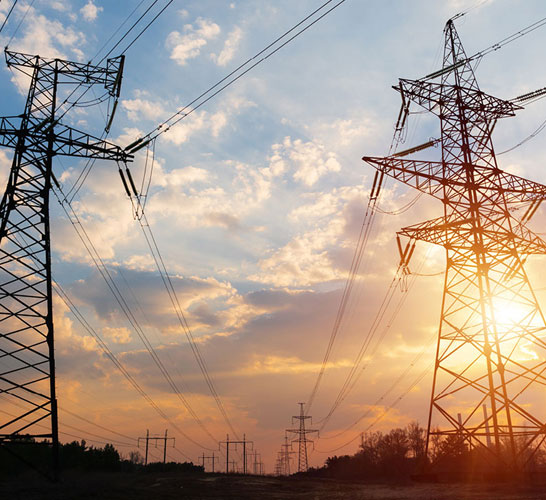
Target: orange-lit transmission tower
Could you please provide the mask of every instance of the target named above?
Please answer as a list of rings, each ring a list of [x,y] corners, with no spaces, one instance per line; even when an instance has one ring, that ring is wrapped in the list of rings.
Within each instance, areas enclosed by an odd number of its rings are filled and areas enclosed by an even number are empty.
[[[428,425],[427,453],[431,436],[437,434],[483,452],[495,466],[507,465],[522,470],[546,437],[544,395],[533,390],[546,385],[546,328],[543,316],[523,265],[529,254],[546,254],[546,243],[525,226],[546,195],[546,186],[504,172],[498,168],[491,138],[492,129],[499,118],[514,116],[514,111],[521,108],[512,102],[490,96],[479,89],[474,73],[453,24],[450,20],[445,27],[445,45],[442,69],[419,80],[401,79],[398,87],[405,111],[411,101],[440,117],[442,160],[438,162],[401,159],[405,154],[423,149],[430,144],[384,158],[362,158],[379,171],[438,199],[443,203],[444,213],[442,217],[403,229],[399,235],[443,246],[446,251],[446,272]],[[516,210],[525,206],[523,217]]]

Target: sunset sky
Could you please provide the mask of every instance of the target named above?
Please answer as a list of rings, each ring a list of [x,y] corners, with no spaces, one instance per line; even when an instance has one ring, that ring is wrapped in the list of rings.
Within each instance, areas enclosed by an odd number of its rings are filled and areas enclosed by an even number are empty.
[[[348,0],[158,139],[146,214],[186,317],[216,389],[239,436],[252,439],[270,473],[298,402],[307,402],[321,366],[363,219],[374,172],[360,157],[387,155],[400,105],[399,95],[390,88],[401,78],[418,78],[440,68],[444,22],[459,12],[471,9],[455,23],[469,56],[546,16],[544,2],[537,0],[444,1]],[[97,161],[72,203],[74,209],[162,363],[215,441],[188,414],[126,319],[58,202],[51,203],[53,276],[132,376],[173,422],[201,446],[191,442],[171,427],[128,383],[59,298],[55,296],[56,368],[62,442],[81,437],[98,446],[108,437],[126,456],[135,446],[109,429],[133,438],[170,431],[178,449],[168,451],[172,460],[194,459],[217,448],[217,440],[234,439],[205,382],[177,318],[113,163]],[[323,0],[229,1],[175,0],[127,52],[121,96],[109,140],[123,147],[144,135],[319,7]],[[329,455],[356,452],[360,431],[389,429],[416,420],[425,425],[442,289],[443,250],[419,242],[410,268],[424,276],[411,277],[407,294],[397,287],[358,370],[357,381],[315,440],[309,463],[320,466]],[[36,0],[14,34],[30,3],[20,0],[0,36],[0,44],[14,51],[97,63],[151,2],[145,2],[104,48],[100,49],[138,4],[138,0]],[[355,286],[321,384],[310,412],[316,429],[333,404],[389,288],[399,261],[394,233],[402,227],[440,216],[442,204],[423,196],[402,215],[377,214]],[[475,72],[482,91],[506,99],[546,86],[543,48],[546,44],[546,26],[483,58]],[[545,136],[540,136],[497,158],[501,169],[546,184]],[[497,124],[493,137],[497,153],[512,147],[537,129],[546,118],[546,99]],[[1,63],[0,81],[2,116],[22,114],[29,82]],[[97,137],[105,127],[106,105],[73,108],[63,120]],[[439,136],[439,121],[425,114],[413,114],[402,150]],[[390,180],[383,190],[380,209],[394,212],[415,199],[415,192]],[[56,158],[53,171],[68,193],[87,162],[73,158]],[[540,301],[546,300],[544,258],[533,257],[526,266]],[[141,149],[130,168],[139,187],[143,178],[146,149]],[[4,187],[11,162],[11,150],[0,148],[0,182]],[[540,208],[530,227],[543,234],[546,212]],[[147,22],[143,21],[111,55],[120,53]],[[13,1],[0,2],[1,23]],[[98,87],[81,102],[101,96],[104,89]],[[17,409],[1,399],[0,409],[12,413]],[[72,415],[79,415],[102,426],[103,430]],[[161,452],[152,447],[152,456],[159,460]],[[439,160],[439,149],[426,155]]]

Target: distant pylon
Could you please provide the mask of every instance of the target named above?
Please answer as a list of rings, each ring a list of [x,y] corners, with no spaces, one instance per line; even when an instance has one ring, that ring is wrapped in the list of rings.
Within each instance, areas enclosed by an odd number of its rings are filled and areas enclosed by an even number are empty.
[[[296,434],[298,437],[292,441],[294,442],[298,442],[298,472],[305,472],[308,468],[308,462],[307,443],[314,443],[307,438],[307,434],[318,433],[318,429],[306,429],[305,422],[307,419],[311,419],[311,416],[306,416],[304,412],[304,407],[305,403],[300,403],[300,415],[292,417],[292,423],[294,419],[299,420],[299,427],[296,429],[286,429],[286,431]]]
[[[546,243],[525,226],[546,196],[546,186],[504,172],[498,168],[490,134],[498,119],[513,116],[520,107],[513,102],[491,96],[479,90],[470,61],[467,57],[451,19],[445,27],[445,45],[442,69],[418,80],[401,79],[396,89],[402,95],[403,111],[406,115],[411,100],[440,118],[442,158],[439,162],[404,159],[400,157],[433,146],[434,141],[385,158],[362,158],[380,171],[438,199],[443,203],[444,215],[436,219],[403,229],[398,235],[443,246],[446,251],[446,272],[427,433],[427,456],[431,436],[438,435],[454,446],[481,451],[485,462],[495,467],[522,471],[546,439],[545,412],[536,402],[543,398],[546,381],[546,323],[523,265],[529,254],[546,254]]]
[[[292,455],[296,454],[292,449],[292,444],[289,442],[287,433],[285,435],[285,442],[281,446],[281,450],[280,454],[281,460],[281,474],[287,476],[291,475],[290,466],[290,462],[292,459]]]

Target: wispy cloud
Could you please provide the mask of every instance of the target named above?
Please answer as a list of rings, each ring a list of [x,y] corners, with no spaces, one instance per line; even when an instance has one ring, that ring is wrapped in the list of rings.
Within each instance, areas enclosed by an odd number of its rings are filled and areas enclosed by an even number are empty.
[[[174,31],[169,34],[166,41],[166,45],[170,52],[170,57],[178,64],[183,66],[191,59],[197,57],[200,53],[202,48],[212,39],[219,35],[221,30],[217,24],[210,20],[198,18],[194,25],[190,24],[185,25],[182,32]]]
[[[235,54],[243,35],[242,29],[239,27],[235,27],[229,34],[225,42],[224,43],[224,47],[218,55],[212,53],[211,58],[220,66],[226,66],[233,58]]]

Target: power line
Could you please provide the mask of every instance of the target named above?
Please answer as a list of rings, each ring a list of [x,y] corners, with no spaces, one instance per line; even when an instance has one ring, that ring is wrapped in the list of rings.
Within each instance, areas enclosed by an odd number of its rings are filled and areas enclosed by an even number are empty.
[[[174,0],[169,0],[169,1],[154,17],[140,32],[129,44],[123,51],[122,54],[126,54],[125,53],[140,37],[167,8],[173,1]]]
[[[139,3],[133,10],[126,18],[118,27],[111,36],[110,36],[93,57],[92,60],[96,58],[100,53],[108,44],[125,24],[132,16],[141,6],[145,1],[146,0],[141,0]]]
[[[96,161],[95,159],[89,159],[85,166],[65,197],[65,201],[72,201],[79,191],[85,182]],[[155,0],[138,19],[124,34],[106,55],[99,62],[103,62],[125,38],[143,18],[157,2],[159,0]],[[121,55],[125,54],[128,50],[136,41],[157,19],[167,8],[174,0],[170,0],[160,11],[140,32],[129,44],[123,51]],[[132,16],[145,1],[142,0],[132,12],[127,17],[105,44],[101,47],[93,59],[97,57],[98,55],[121,28]],[[59,119],[65,116],[67,112],[79,102],[89,90],[87,88],[66,111],[65,110]],[[80,83],[63,102],[60,107],[67,103],[69,98],[83,85]],[[103,139],[107,137],[108,133],[108,123],[100,138]],[[66,197],[70,195],[74,191],[70,200]]]
[[[17,0],[15,0],[8,12],[0,28],[0,33],[1,33],[9,18],[13,10],[17,3]]]
[[[145,213],[142,212],[138,220],[143,233],[153,258],[179,322],[186,336],[193,354],[201,371],[207,385],[227,425],[238,439],[238,436],[231,422],[223,404],[218,394],[205,362],[201,354],[183,311],[177,294],[167,270],[165,264]]]
[[[359,433],[348,441],[341,445],[329,450],[320,450],[316,449],[314,450],[320,453],[331,453],[344,448],[358,439],[365,432],[367,432],[381,421],[401,400],[419,384],[422,379],[430,372],[434,364],[432,362],[426,369],[422,371],[400,395],[392,401],[390,405],[371,423],[367,427],[364,431]],[[372,410],[368,410],[361,418],[359,421],[366,417]],[[383,400],[382,396],[378,401]],[[322,438],[326,440],[330,438]],[[342,434],[341,432],[338,436]]]
[[[70,203],[62,203],[59,195],[55,189],[54,193],[69,220],[76,231],[85,248],[91,257],[94,264],[110,290],[124,315],[142,342],[156,365],[167,382],[189,413],[211,439],[216,443],[218,442],[211,434],[183,395],[159,357],[155,349],[149,341],[144,331],[137,320],[114,280],[110,272],[98,252]]]
[[[204,447],[202,444],[196,441],[179,428],[175,422],[171,420],[138,383],[109,348],[102,338],[92,326],[86,320],[73,302],[59,284],[55,282],[54,286],[56,291],[77,320],[88,333],[93,336],[99,346],[110,360],[139,394],[143,397],[158,414],[162,418],[167,422],[185,438],[197,446]]]
[[[82,433],[86,435],[98,437],[101,441],[97,441],[92,439],[88,439],[96,442],[102,442],[110,444],[114,444],[119,446],[134,447],[136,446],[136,439],[130,438],[128,439],[135,441],[133,444],[111,439],[107,437],[93,433],[65,423],[62,423],[63,426],[77,431]],[[4,400],[10,403],[15,406],[23,408],[23,406],[15,403],[0,395],[0,399]],[[16,415],[4,410],[0,410],[5,414],[9,416],[15,417]],[[47,426],[43,424],[38,424],[36,425],[42,428],[47,428]],[[78,437],[65,432],[60,431],[61,434],[65,434],[74,437]],[[26,419],[21,420],[28,422],[30,421]]]
[[[110,50],[101,60],[101,62],[109,56],[121,43],[136,26],[142,19],[155,5],[159,0],[154,0],[152,3],[124,34],[118,41]],[[169,2],[168,6],[171,2]]]
[[[18,24],[16,28],[8,42],[7,46],[9,46],[17,33],[20,27],[24,21],[28,13],[34,4],[36,0],[32,0],[30,4],[28,6],[22,18]]]
[[[188,104],[172,115],[153,130],[128,146],[141,148],[143,141],[148,140],[148,142],[166,132],[180,121],[191,114],[225,89],[234,83],[247,73],[277,52],[343,3],[346,1],[341,0],[327,11],[307,25],[286,41],[256,62],[244,71],[232,79],[229,79],[255,59],[266,52],[296,29],[307,21],[333,1],[334,0],[328,0],[311,13],[256,54],[235,69]],[[188,110],[188,108],[218,87],[227,80],[229,81],[193,108]]]
[[[91,425],[95,426],[101,429],[126,439],[134,440],[135,438],[126,435],[113,430],[106,427],[90,420],[67,409],[62,406],[58,406],[62,413],[63,412],[68,414]]]
[[[330,337],[320,370],[311,393],[308,399],[306,412],[309,412],[316,396],[332,351],[333,346],[340,329],[347,304],[351,294],[355,278],[359,270],[361,261],[364,253],[371,229],[374,216],[373,206],[377,202],[377,198],[370,198],[368,205],[360,231],[358,240],[353,255],[350,271],[343,291]]]
[[[175,393],[181,400],[188,411],[209,437],[217,443],[217,441],[204,425],[189,403],[180,391],[165,367],[133,314],[110,273],[80,221],[70,202],[61,203],[62,207],[96,266],[129,322],[140,338],[154,361]],[[178,320],[186,335],[193,354],[204,377],[207,385],[225,421],[234,434],[237,435],[223,404],[217,392],[204,360],[195,341],[180,304],[179,300],[150,226],[144,214],[139,219],[140,225],[174,309]],[[61,201],[59,195],[54,191],[59,201]],[[70,212],[69,214],[66,205],[68,205]]]

